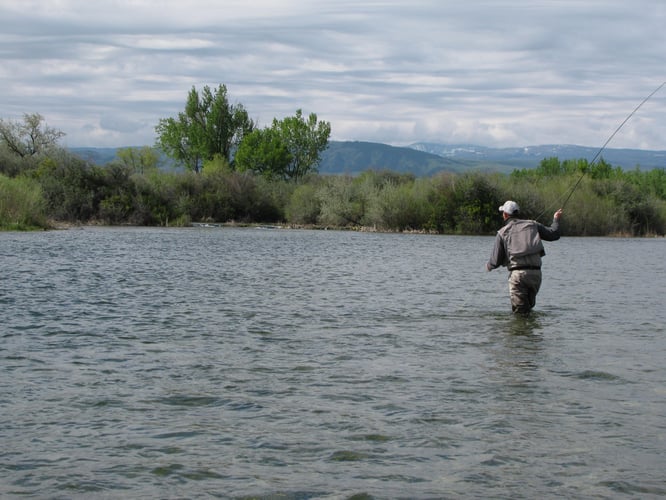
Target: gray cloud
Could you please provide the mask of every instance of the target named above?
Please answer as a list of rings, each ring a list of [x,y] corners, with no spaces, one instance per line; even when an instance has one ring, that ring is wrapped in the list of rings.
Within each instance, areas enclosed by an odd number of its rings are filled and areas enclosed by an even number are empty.
[[[51,125],[65,131],[68,145],[105,146],[153,144],[158,120],[182,111],[188,90],[225,83],[232,101],[240,102],[262,126],[301,109],[331,123],[334,140],[368,140],[402,145],[417,141],[464,142],[498,146],[517,146],[550,143],[601,145],[634,107],[663,81],[666,9],[660,0],[535,2],[524,0],[402,2],[373,0],[360,2],[324,0],[310,2],[228,1],[196,0],[188,3],[167,1],[155,7],[152,2],[110,1],[95,2],[11,0],[0,5],[0,117],[12,119],[28,112],[40,112]],[[666,149],[666,88],[628,122],[611,146]]]

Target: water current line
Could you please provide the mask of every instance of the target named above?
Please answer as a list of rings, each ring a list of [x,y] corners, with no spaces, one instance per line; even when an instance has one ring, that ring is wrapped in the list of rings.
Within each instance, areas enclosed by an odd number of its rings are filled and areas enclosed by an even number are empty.
[[[608,138],[595,155],[591,161],[588,168],[584,171],[577,181],[570,190],[568,195],[560,207],[564,208],[571,197],[586,174],[589,169],[597,160],[601,154],[614,137],[639,109],[654,95],[666,85],[666,81],[664,81],[653,91],[639,103],[636,107],[621,123]],[[553,204],[540,213],[535,219],[540,219],[546,211],[554,206]]]

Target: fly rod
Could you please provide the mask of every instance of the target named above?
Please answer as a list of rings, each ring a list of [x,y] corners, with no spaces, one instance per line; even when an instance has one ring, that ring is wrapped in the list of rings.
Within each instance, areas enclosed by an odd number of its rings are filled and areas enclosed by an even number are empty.
[[[649,99],[666,85],[666,80],[659,85],[659,86],[640,102],[636,107],[621,123],[608,138],[601,148],[597,152],[589,164],[590,168],[595,163],[601,154],[614,137],[631,118]],[[563,208],[569,200],[573,194],[587,172],[587,168],[573,186],[561,206]],[[539,216],[539,217],[545,213],[545,209]]]

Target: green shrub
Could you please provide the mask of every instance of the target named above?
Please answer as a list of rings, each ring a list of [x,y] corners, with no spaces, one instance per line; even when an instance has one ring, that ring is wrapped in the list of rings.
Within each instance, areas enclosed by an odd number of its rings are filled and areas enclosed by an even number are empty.
[[[388,183],[380,190],[376,191],[375,196],[371,198],[364,219],[365,223],[380,229],[393,231],[416,230],[421,230],[427,227],[431,210],[428,203],[428,190],[423,182],[412,181],[406,183],[398,184]]]
[[[463,174],[456,183],[453,194],[454,201],[453,214],[456,232],[463,234],[488,234],[496,231],[498,223],[498,208],[503,201],[497,188],[491,177],[486,174],[471,173],[473,174]]]
[[[39,183],[32,179],[22,177],[10,178],[0,174],[0,229],[23,230],[48,227],[44,207],[44,201]]]
[[[50,217],[56,220],[75,222],[86,222],[97,217],[105,183],[105,174],[102,168],[89,165],[79,158],[64,151],[59,151],[58,155],[43,160],[34,175],[42,187],[46,204],[46,210]]]
[[[319,222],[323,224],[341,227],[351,227],[361,225],[365,212],[368,196],[372,196],[375,189],[371,182],[365,182],[363,178],[355,179],[350,176],[332,176],[327,178],[317,191],[317,197],[321,207],[320,218]]]
[[[286,207],[286,218],[289,223],[294,224],[316,224],[321,214],[321,201],[317,195],[317,187],[312,184],[300,184],[293,192]]]

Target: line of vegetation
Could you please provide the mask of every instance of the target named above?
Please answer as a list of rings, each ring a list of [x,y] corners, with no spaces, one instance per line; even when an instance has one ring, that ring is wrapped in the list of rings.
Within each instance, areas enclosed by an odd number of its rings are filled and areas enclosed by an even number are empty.
[[[120,149],[115,160],[103,166],[92,165],[57,145],[61,133],[46,126],[41,115],[26,115],[21,123],[0,120],[0,229],[20,230],[52,227],[56,223],[163,226],[188,226],[194,222],[279,224],[297,227],[368,228],[380,231],[409,231],[448,234],[493,234],[501,223],[497,207],[509,198],[520,202],[523,216],[549,223],[550,216],[577,185],[567,204],[563,223],[565,234],[581,236],[625,235],[629,236],[664,235],[666,231],[666,171],[662,169],[624,171],[601,161],[591,165],[585,160],[544,159],[537,168],[516,170],[510,174],[469,172],[461,174],[443,172],[427,178],[372,169],[357,176],[322,176],[315,172],[320,153],[326,148],[331,125],[318,121],[314,113],[306,118],[301,112],[260,130],[249,120],[241,105],[229,106],[224,85],[215,92],[205,89],[201,98],[194,88],[188,97],[187,110],[176,119],[165,119],[156,127],[162,152],[167,151],[186,168],[178,171],[161,169],[156,149],[149,147]]]

